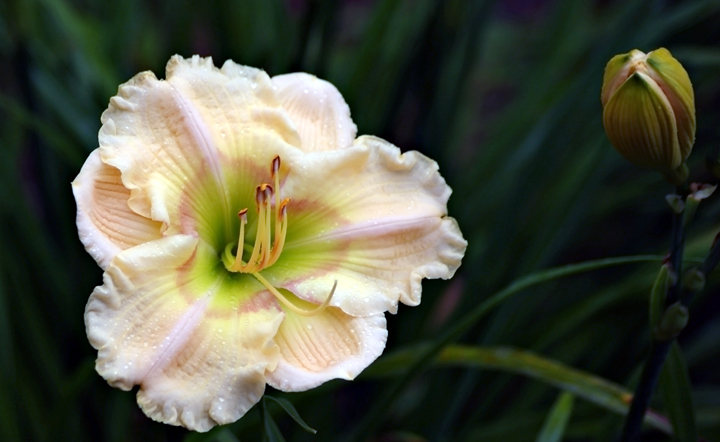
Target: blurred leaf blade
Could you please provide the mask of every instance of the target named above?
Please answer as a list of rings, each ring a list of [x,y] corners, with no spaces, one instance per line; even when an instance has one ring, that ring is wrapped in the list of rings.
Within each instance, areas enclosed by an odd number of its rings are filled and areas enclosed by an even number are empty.
[[[627,413],[633,394],[624,387],[597,376],[565,365],[528,351],[505,347],[475,347],[452,345],[442,350],[435,361],[435,366],[459,366],[474,368],[500,370],[526,376],[541,381],[589,401],[608,410],[621,414]],[[395,352],[380,359],[376,364],[381,366],[366,370],[366,376],[392,376],[402,372],[410,364],[418,350],[416,347]],[[672,427],[654,411],[649,411],[646,417],[646,422],[667,434],[672,434]]]
[[[309,433],[314,434],[318,432],[311,427],[302,419],[297,411],[293,405],[287,399],[272,397],[274,396],[265,395],[264,398],[271,400],[279,405],[301,428]]]
[[[660,375],[658,389],[662,397],[674,429],[679,441],[684,442],[697,442],[697,433],[695,421],[695,408],[693,404],[690,381],[684,355],[677,341],[674,340]]]
[[[558,442],[562,441],[568,423],[572,414],[574,401],[574,394],[566,391],[560,393],[558,397],[550,410],[541,430],[535,442]]]
[[[264,395],[259,404],[259,409],[261,417],[263,436],[263,442],[286,442],[279,428],[270,414],[266,407],[266,400]]]

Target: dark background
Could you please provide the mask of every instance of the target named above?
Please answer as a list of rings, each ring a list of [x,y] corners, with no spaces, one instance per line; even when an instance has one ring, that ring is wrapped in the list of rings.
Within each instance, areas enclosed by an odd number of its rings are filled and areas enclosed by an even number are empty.
[[[100,115],[120,83],[147,69],[164,78],[164,65],[172,54],[212,56],[217,66],[227,59],[262,68],[272,75],[297,71],[311,72],[334,83],[349,103],[359,134],[379,135],[406,150],[418,150],[434,158],[454,191],[449,208],[470,244],[463,265],[453,281],[425,281],[422,305],[389,316],[388,354],[430,340],[457,323],[459,317],[519,277],[541,269],[590,259],[637,254],[663,255],[668,251],[671,215],[663,197],[673,189],[658,174],[626,163],[611,147],[602,130],[600,96],[603,67],[612,55],[636,48],[646,52],[664,45],[684,64],[695,86],[698,138],[689,163],[692,181],[717,182],[702,164],[706,156],[716,157],[720,143],[720,1],[576,1],[572,0],[448,1],[418,0],[270,1],[10,0],[0,4],[0,441],[261,440],[258,407],[237,423],[202,435],[152,422],[135,405],[134,394],[113,389],[93,371],[95,352],[87,342],[83,321],[84,305],[103,274],[78,241],[71,183],[89,152],[96,148]],[[381,401],[398,378],[378,378],[379,369],[352,382],[333,381],[311,392],[272,396],[288,398],[318,435],[306,434],[275,406],[269,408],[288,441],[335,441],[359,429],[364,416],[381,413],[361,436],[378,441],[534,441],[559,392],[555,386],[506,372],[441,366],[418,374],[389,407]],[[543,283],[507,299],[463,336],[462,343],[493,349],[500,345],[526,349],[633,389],[650,342],[647,317],[648,295],[659,261],[618,266]],[[720,440],[720,303],[716,276],[692,306],[690,324],[680,339],[687,360],[699,433],[709,440]],[[572,441],[613,441],[622,425],[621,415],[578,397],[563,440]],[[687,257],[703,258],[720,226],[720,205],[717,195],[704,202],[688,233]],[[660,433],[648,430],[645,440],[669,440]],[[652,405],[662,412],[667,407],[658,396]]]

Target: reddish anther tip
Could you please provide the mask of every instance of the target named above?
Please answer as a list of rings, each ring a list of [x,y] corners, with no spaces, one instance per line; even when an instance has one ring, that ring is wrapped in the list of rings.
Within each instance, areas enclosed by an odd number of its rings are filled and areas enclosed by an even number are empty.
[[[273,195],[274,193],[272,186],[266,183],[262,183],[256,187],[256,203],[259,205],[263,203]]]
[[[271,178],[274,178],[276,174],[277,174],[279,170],[281,165],[281,161],[279,155],[276,155],[272,161],[271,165],[271,169],[270,174],[271,172]]]
[[[238,212],[238,216],[243,222],[247,222],[247,213],[248,209],[246,207]]]

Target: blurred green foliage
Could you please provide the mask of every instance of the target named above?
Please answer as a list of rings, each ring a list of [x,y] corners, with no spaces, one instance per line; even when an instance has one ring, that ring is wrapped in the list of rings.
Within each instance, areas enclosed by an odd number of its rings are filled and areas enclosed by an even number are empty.
[[[85,338],[83,312],[88,295],[101,281],[101,271],[81,247],[74,224],[75,208],[69,184],[97,142],[99,117],[120,84],[139,71],[151,69],[160,77],[171,54],[213,56],[217,65],[227,58],[277,74],[305,70],[335,83],[348,102],[360,133],[377,134],[406,150],[416,149],[434,158],[454,191],[449,207],[471,245],[455,280],[424,282],[424,303],[390,316],[387,358],[428,343],[454,326],[461,317],[519,277],[552,266],[605,257],[667,252],[671,217],[663,196],[673,190],[658,175],[623,162],[602,132],[599,96],[603,66],[616,53],[667,46],[686,67],[695,86],[698,121],[697,144],[689,162],[692,181],[716,182],[703,168],[704,155],[717,158],[720,136],[720,1],[428,0],[234,0],[178,1],[8,0],[0,3],[0,366],[0,441],[94,440],[261,441],[261,414],[257,407],[236,423],[201,435],[152,422],[134,405],[134,394],[112,389],[94,371],[95,352]],[[273,401],[262,401],[288,441],[335,441],[350,437],[379,441],[530,441],[534,440],[611,441],[617,437],[622,417],[581,397],[558,396],[557,385],[517,376],[524,372],[468,363],[416,371],[392,401],[384,400],[400,378],[363,376],[353,383],[334,381],[306,393],[271,395],[289,400],[317,435],[306,433]],[[648,298],[658,261],[605,268],[532,286],[505,299],[461,337],[465,345],[489,348],[516,346],[632,389],[649,346]],[[720,302],[716,278],[710,278],[708,289],[693,302],[689,327],[679,339],[687,363],[698,436],[720,440]],[[703,203],[689,231],[688,257],[703,258],[720,226],[720,206],[716,196]],[[652,407],[667,415],[668,407],[657,394]],[[670,440],[661,433],[649,429],[644,440]]]

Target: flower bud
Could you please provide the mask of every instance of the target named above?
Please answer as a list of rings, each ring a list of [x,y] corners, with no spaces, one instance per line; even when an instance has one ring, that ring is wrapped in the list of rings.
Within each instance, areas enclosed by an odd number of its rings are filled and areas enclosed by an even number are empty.
[[[628,160],[638,165],[655,169],[681,182],[686,171],[684,163],[691,151],[694,141],[696,124],[693,89],[687,73],[680,63],[664,47],[646,54],[638,50],[614,56],[605,68],[601,98],[603,106],[603,123],[607,134],[614,147]]]
[[[653,329],[655,339],[659,341],[668,341],[673,339],[679,335],[681,331],[685,328],[688,322],[689,316],[688,308],[678,301],[667,308],[660,319],[658,324]]]

